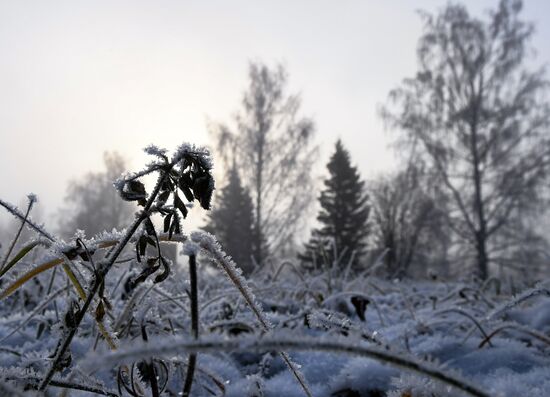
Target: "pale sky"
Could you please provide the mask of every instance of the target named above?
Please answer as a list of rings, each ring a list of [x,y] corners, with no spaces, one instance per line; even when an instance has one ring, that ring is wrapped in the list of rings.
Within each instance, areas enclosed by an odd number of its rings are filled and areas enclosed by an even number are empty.
[[[207,120],[229,122],[240,105],[242,93],[247,84],[247,65],[250,60],[260,60],[271,65],[281,61],[289,72],[290,92],[301,92],[303,102],[302,114],[314,118],[317,128],[317,141],[321,146],[320,166],[324,167],[336,138],[341,137],[365,178],[369,178],[392,167],[393,155],[388,146],[389,138],[377,111],[391,89],[416,71],[416,43],[422,30],[416,9],[435,11],[446,5],[446,0],[282,1],[18,1],[4,0],[0,2],[0,197],[17,204],[31,191],[39,195],[44,213],[52,214],[62,202],[68,180],[102,167],[102,153],[107,150],[118,150],[129,160],[132,169],[141,169],[145,161],[141,149],[151,143],[171,149],[185,141],[208,145]],[[537,30],[532,44],[538,52],[537,64],[550,63],[550,0],[525,0],[523,18],[536,22]],[[464,2],[474,15],[497,5],[497,0],[469,0]]]

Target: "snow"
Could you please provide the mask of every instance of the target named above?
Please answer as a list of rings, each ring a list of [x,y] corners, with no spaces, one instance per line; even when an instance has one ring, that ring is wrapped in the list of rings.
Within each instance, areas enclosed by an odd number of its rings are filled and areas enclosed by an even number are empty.
[[[180,392],[189,352],[198,353],[198,359],[192,396],[231,396],[305,396],[297,380],[303,381],[311,395],[319,397],[382,396],[525,396],[546,397],[550,390],[550,297],[545,283],[534,285],[515,296],[504,292],[499,295],[489,286],[473,282],[391,281],[360,275],[346,275],[335,268],[332,276],[322,273],[301,275],[297,265],[256,272],[251,280],[244,279],[238,267],[211,235],[202,231],[177,237],[186,255],[197,255],[199,266],[200,338],[191,338],[187,263],[177,267],[166,281],[157,285],[148,280],[129,291],[125,283],[142,265],[129,261],[114,264],[104,289],[112,309],[108,309],[103,325],[116,337],[117,349],[111,350],[98,334],[94,311],[98,301],[93,304],[71,346],[72,366],[56,374],[54,380],[96,387],[117,394],[116,370],[122,365],[135,370],[135,381],[150,395],[148,382],[139,380],[138,364],[154,357],[158,371],[168,371],[168,388],[175,393]],[[60,333],[64,332],[64,314],[71,299],[79,301],[60,270],[54,279],[50,269],[26,283],[12,295],[0,302],[0,365],[1,387],[19,390],[27,379],[40,380],[48,368]],[[3,277],[2,288],[39,264],[56,257],[75,244],[56,241],[39,247],[40,252],[22,260]],[[93,247],[96,258],[110,249],[101,243],[119,239],[122,233],[114,231],[84,241],[87,247]],[[76,258],[71,265],[90,277],[90,271]],[[89,392],[72,390],[71,396],[88,396]],[[358,298],[366,305],[360,311],[357,306]],[[294,372],[289,371],[285,359],[292,363]]]

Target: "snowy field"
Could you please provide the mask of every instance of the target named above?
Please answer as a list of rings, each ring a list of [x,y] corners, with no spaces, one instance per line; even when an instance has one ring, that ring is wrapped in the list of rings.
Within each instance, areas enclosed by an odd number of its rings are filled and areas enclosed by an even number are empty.
[[[198,255],[198,339],[194,339],[190,315],[190,290],[187,256],[161,284],[149,279],[136,285],[131,283],[144,265],[135,262],[133,253],[123,254],[107,278],[101,301],[97,300],[85,317],[60,368],[53,377],[47,392],[74,396],[99,395],[181,395],[188,372],[187,364],[191,353],[196,357],[191,396],[303,396],[309,393],[316,397],[399,396],[518,396],[547,397],[550,392],[550,292],[548,283],[520,291],[492,279],[485,283],[388,281],[370,276],[368,272],[353,276],[338,268],[307,275],[287,261],[255,273],[247,281],[242,278],[208,235],[197,233],[189,237],[180,237],[185,255]],[[76,294],[63,275],[61,265],[51,267],[12,292],[9,288],[30,270],[55,258],[57,246],[28,256],[2,278],[3,297],[0,304],[0,355],[3,395],[34,394],[29,389],[38,385],[51,364],[58,342],[73,321],[66,313]],[[87,247],[100,247],[102,242],[118,238],[116,233],[95,241],[83,240]],[[87,264],[76,271],[78,277],[87,278],[94,270]],[[287,352],[293,363],[293,372],[284,362],[280,352]],[[102,334],[112,338],[108,344]]]
[[[550,278],[550,172],[550,79],[544,66],[550,59],[550,0],[274,2],[60,2],[56,5],[0,0],[1,94],[0,209],[11,221],[0,220],[0,396],[226,397],[550,397]],[[146,160],[133,151],[153,139],[163,146],[185,138],[208,146],[183,143],[171,151],[152,144],[145,147]],[[43,208],[32,193],[20,209],[10,203],[30,187],[47,196]],[[104,150],[104,167],[98,167],[99,152]]]

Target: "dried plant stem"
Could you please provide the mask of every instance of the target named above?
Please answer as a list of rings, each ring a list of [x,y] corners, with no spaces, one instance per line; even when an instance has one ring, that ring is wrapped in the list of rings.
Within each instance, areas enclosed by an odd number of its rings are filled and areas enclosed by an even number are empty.
[[[86,300],[86,295],[84,290],[81,284],[74,273],[66,262],[63,263],[63,268],[77,292],[80,298],[84,301]],[[116,350],[117,347],[115,342],[115,338],[110,335],[101,320],[95,319],[99,330],[111,350]]]
[[[39,390],[45,390],[52,378],[56,370],[69,347],[85,315],[100,287],[105,277],[121,253],[141,224],[149,215],[148,213],[154,202],[166,177],[166,173],[162,173],[159,177],[156,185],[139,216],[135,220],[109,257],[107,261],[99,264],[96,277],[93,280],[90,286],[88,295],[82,307],[77,313],[75,321],[75,326],[70,328],[62,340],[57,353],[50,367],[43,380],[39,386]]]
[[[0,279],[6,273],[14,266],[26,255],[35,247],[41,244],[41,242],[37,240],[23,246],[19,252],[7,263],[1,268],[0,273]]]
[[[0,300],[6,298],[12,294],[29,280],[46,271],[59,265],[64,263],[65,259],[62,255],[54,259],[52,259],[38,265],[22,275],[0,293]],[[105,249],[115,247],[121,240],[107,240],[98,244],[98,249]],[[161,236],[160,240],[165,242],[174,241],[176,236],[173,236],[173,240],[171,240],[166,236]],[[11,266],[8,266],[1,271],[0,272],[0,278],[2,277]],[[183,242],[188,238],[184,236],[177,236],[182,238],[178,239],[177,242]],[[38,242],[33,242],[26,247],[31,248],[39,244]]]
[[[104,390],[103,388],[86,385],[60,380],[53,379],[49,382],[51,386],[61,388],[68,390],[76,390],[83,391],[96,394],[97,395],[101,395],[111,397],[120,397],[118,394]],[[29,381],[38,383],[40,378],[30,378]],[[30,387],[37,388],[31,384]]]
[[[265,332],[271,331],[272,327],[270,323],[259,306],[256,304],[254,296],[242,278],[234,263],[221,249],[214,237],[209,234],[200,232],[196,232],[192,234],[190,239],[195,242],[204,250],[213,257],[229,278],[240,292]],[[281,351],[279,354],[305,393],[309,397],[313,397],[305,378],[286,352]]]
[[[487,335],[487,334],[479,322],[469,313],[459,308],[450,308],[446,309],[443,309],[439,311],[438,311],[434,314],[442,314],[451,312],[459,314],[469,319],[479,330],[485,339],[487,339],[487,343],[491,346],[492,346]]]
[[[344,338],[297,337],[292,335],[285,335],[267,334],[260,337],[239,337],[228,339],[205,338],[196,340],[187,338],[173,338],[168,341],[160,341],[156,344],[110,353],[91,360],[90,369],[107,364],[111,365],[130,358],[147,357],[153,355],[172,355],[176,352],[200,352],[239,351],[245,350],[254,351],[276,350],[315,351],[338,353],[370,358],[400,368],[420,374],[454,387],[476,397],[490,397],[490,394],[456,374],[447,372],[430,362],[425,362],[401,352],[395,352],[384,347],[368,345]]]
[[[196,256],[193,254],[189,256],[190,293],[191,297],[190,301],[191,309],[191,325],[193,337],[198,339],[199,335],[199,322],[198,287],[196,257]],[[189,397],[191,391],[196,365],[197,353],[192,352],[189,356],[183,390],[183,397]]]
[[[24,226],[26,222],[32,208],[35,202],[35,200],[30,198],[26,212],[20,226],[5,255],[1,265],[0,270],[4,270],[3,269],[7,262],[22,232]]]
[[[527,327],[521,326],[520,324],[510,323],[505,323],[493,331],[479,344],[478,348],[482,348],[485,344],[489,343],[490,345],[490,340],[497,334],[506,329],[513,329],[524,333],[532,337],[541,341],[547,345],[550,345],[550,338],[542,333],[538,332]]]
[[[19,288],[23,284],[37,275],[47,270],[60,264],[64,263],[64,258],[56,258],[40,265],[34,268],[28,272],[18,279],[6,289],[2,293],[0,296],[0,299],[3,299],[9,296]]]
[[[507,311],[525,301],[531,299],[540,295],[550,296],[550,289],[538,286],[527,290],[507,301],[503,304],[496,308],[487,315],[485,319],[491,319]]]
[[[49,240],[53,242],[55,241],[55,238],[42,227],[33,222],[33,221],[21,213],[18,208],[0,199],[0,206],[4,207],[5,209],[17,218],[23,221],[27,226],[31,228],[41,235],[45,237]]]
[[[70,287],[66,286],[68,287],[63,287],[43,298],[43,302],[40,304],[32,311],[30,313],[25,320],[20,322],[12,331],[3,336],[0,340],[0,344],[1,343],[8,339],[31,321],[38,313],[44,309],[58,296],[67,290]]]
[[[191,322],[193,337],[198,338],[199,336],[199,316],[198,293],[198,284],[197,271],[196,256],[192,254],[189,258],[190,289],[191,297]]]

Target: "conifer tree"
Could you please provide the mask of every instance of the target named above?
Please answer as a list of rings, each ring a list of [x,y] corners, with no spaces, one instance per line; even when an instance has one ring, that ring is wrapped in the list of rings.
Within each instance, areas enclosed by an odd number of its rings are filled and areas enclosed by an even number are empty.
[[[230,255],[243,271],[245,275],[250,273],[253,267],[252,256],[253,258],[253,227],[254,223],[252,199],[247,189],[242,185],[240,177],[234,165],[229,172],[229,180],[226,186],[221,189],[220,194],[216,197],[214,206],[210,214],[208,224],[205,229],[209,232],[214,234],[223,247],[226,252]]]
[[[342,265],[347,265],[351,260],[353,268],[357,268],[364,253],[366,245],[365,240],[368,233],[367,221],[369,216],[370,208],[362,180],[356,167],[352,166],[349,153],[344,147],[340,139],[335,144],[335,151],[327,165],[329,176],[324,182],[325,187],[319,198],[321,209],[317,217],[320,227],[312,232],[311,240],[306,245],[304,253],[298,257],[305,262],[312,262],[317,266],[326,261],[332,263],[336,255]]]

